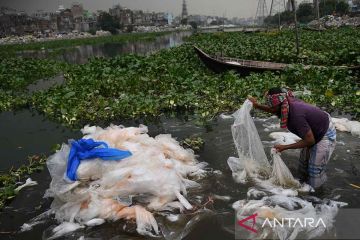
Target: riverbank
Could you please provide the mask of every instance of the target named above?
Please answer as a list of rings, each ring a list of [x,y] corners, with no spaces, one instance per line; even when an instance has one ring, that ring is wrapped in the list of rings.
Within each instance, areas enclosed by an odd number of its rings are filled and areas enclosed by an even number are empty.
[[[52,49],[50,50],[62,49],[76,46],[85,45],[93,45],[105,43],[116,43],[129,41],[146,40],[150,41],[155,39],[156,37],[163,36],[171,32],[154,32],[152,33],[128,33],[116,35],[110,35],[102,36],[104,35],[97,36],[89,35],[91,36],[85,35],[77,38],[61,39],[54,38],[54,39],[44,41],[21,43],[12,44],[0,45],[0,54],[6,57],[15,56],[17,52],[21,51],[32,50],[45,50]]]
[[[95,34],[91,34],[87,32],[83,32],[77,33],[79,32],[59,33],[55,34],[55,33],[50,34],[47,36],[24,35],[22,36],[7,36],[9,37],[0,38],[0,45],[24,44],[39,42],[44,42],[57,40],[74,39],[85,38],[89,38],[105,36],[110,36],[111,34],[110,32],[106,31],[96,31],[96,33]]]

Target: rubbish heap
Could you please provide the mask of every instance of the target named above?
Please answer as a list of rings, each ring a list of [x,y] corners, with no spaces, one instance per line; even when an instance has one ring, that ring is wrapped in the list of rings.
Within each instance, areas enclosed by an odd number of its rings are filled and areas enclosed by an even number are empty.
[[[344,26],[351,26],[356,27],[360,26],[360,17],[355,17],[351,18],[347,16],[341,17],[339,17],[331,15],[327,15],[319,19],[319,22],[318,20],[314,20],[308,23],[308,26],[311,27],[322,29],[327,28],[338,28]]]
[[[81,160],[76,172],[76,181],[71,181],[67,175],[67,166],[73,147],[74,141],[62,145],[61,149],[48,159],[47,164],[52,180],[45,196],[54,198],[50,210],[61,225],[53,229],[53,237],[57,237],[77,229],[101,224],[106,221],[115,221],[119,219],[135,219],[137,226],[137,233],[144,235],[157,235],[161,234],[156,220],[153,214],[157,212],[167,211],[168,212],[189,210],[193,208],[186,198],[188,189],[200,187],[196,181],[205,175],[205,163],[199,163],[196,159],[194,153],[191,149],[185,149],[170,135],[159,135],[154,138],[148,135],[148,128],[142,124],[137,128],[112,125],[108,128],[92,127],[87,126],[82,129],[84,141],[90,140],[104,142],[111,148],[130,152],[132,154],[120,160],[87,159]],[[102,152],[103,148],[99,146],[96,150]]]

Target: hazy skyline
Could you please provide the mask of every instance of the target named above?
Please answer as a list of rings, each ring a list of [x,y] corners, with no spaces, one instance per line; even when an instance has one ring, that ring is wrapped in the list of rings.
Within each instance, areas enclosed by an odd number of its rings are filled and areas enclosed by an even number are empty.
[[[108,9],[117,4],[119,4],[125,7],[135,10],[135,9],[139,10],[161,12],[168,12],[172,13],[176,16],[181,13],[182,5],[182,0],[100,0],[45,0],[1,0],[1,6],[5,6],[32,13],[40,9],[46,11],[54,12],[58,9],[59,5],[63,5],[65,8],[69,8],[73,2],[81,3],[85,9],[93,12],[97,10],[103,10],[108,11]],[[255,17],[258,0],[221,0],[223,1],[215,0],[187,0],[188,12],[191,14],[211,15],[224,16],[229,18],[236,17]],[[270,8],[271,0],[266,0],[268,11]]]

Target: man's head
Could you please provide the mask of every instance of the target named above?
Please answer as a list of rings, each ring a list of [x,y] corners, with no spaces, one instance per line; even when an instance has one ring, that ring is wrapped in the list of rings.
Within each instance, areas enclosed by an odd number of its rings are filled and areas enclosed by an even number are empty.
[[[277,88],[272,88],[267,91],[265,95],[267,104],[270,107],[275,107],[280,106],[283,101],[285,97],[288,92],[288,90],[284,88],[276,87]]]
[[[287,89],[278,87],[276,88],[272,88],[265,94],[266,100],[268,106],[273,109],[273,111],[281,120],[281,127],[286,129],[289,108],[288,101],[289,96],[290,97],[294,97],[291,91]]]

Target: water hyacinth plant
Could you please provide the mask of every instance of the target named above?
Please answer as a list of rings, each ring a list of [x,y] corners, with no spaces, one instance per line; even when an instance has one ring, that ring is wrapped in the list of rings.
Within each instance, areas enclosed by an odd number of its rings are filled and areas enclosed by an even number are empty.
[[[28,157],[28,164],[22,166],[17,169],[12,169],[6,173],[0,173],[0,211],[6,203],[10,201],[15,197],[18,192],[15,190],[18,182],[23,181],[27,177],[33,173],[38,171],[42,171],[46,162],[47,157],[43,155],[34,155]]]
[[[300,93],[306,90],[311,93],[300,96],[313,104],[333,109],[341,109],[352,114],[357,118],[360,111],[358,73],[349,70],[331,67],[337,65],[355,65],[360,61],[359,52],[360,46],[358,30],[351,27],[322,32],[303,32],[301,54],[298,59],[295,54],[293,40],[294,34],[290,31],[246,34],[242,33],[214,33],[196,34],[189,38],[189,43],[181,46],[161,51],[148,56],[124,55],[113,58],[95,58],[82,65],[68,65],[64,66],[45,62],[39,65],[45,68],[42,75],[51,75],[60,70],[64,71],[65,83],[45,91],[33,94],[26,102],[51,118],[70,126],[127,118],[137,118],[147,116],[157,116],[169,112],[179,112],[191,114],[198,118],[205,120],[212,118],[221,112],[235,111],[249,94],[260,98],[266,89],[275,86],[287,86]],[[192,48],[193,43],[213,54],[223,52],[223,55],[240,58],[291,63],[296,63],[281,74],[273,73],[254,74],[244,77],[231,72],[217,75],[209,71],[197,57]],[[36,73],[22,81],[21,72],[8,75],[14,81],[4,80],[3,86],[12,89],[20,89],[35,79]],[[324,68],[304,67],[300,64],[312,64],[328,66]],[[2,109],[6,109],[10,104],[4,103]],[[3,71],[3,80],[7,76]],[[7,92],[2,95],[11,96]],[[31,69],[31,65],[25,68]]]
[[[245,34],[240,32],[208,34],[200,34],[189,37],[189,40],[210,54],[217,54],[221,53],[225,56],[253,60],[259,60],[286,63],[297,63],[313,65],[333,66],[342,65],[360,65],[360,32],[357,28],[347,28],[333,29],[320,32],[301,31],[301,48],[300,55],[296,56],[294,41],[295,36],[294,32],[290,30],[258,33],[252,34]]]

